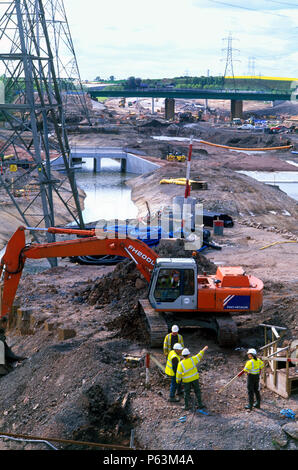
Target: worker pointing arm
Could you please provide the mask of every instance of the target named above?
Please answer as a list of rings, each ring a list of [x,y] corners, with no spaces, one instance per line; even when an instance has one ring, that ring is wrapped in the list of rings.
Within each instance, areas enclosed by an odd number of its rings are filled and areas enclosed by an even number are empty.
[[[205,352],[209,348],[206,345],[199,353],[194,356],[191,356],[190,352],[187,348],[183,349],[182,354],[182,359],[179,363],[177,368],[176,379],[178,384],[182,381],[184,386],[184,390],[185,410],[189,410],[190,392],[193,387],[197,400],[199,409],[202,409],[204,407],[201,400],[201,394],[199,382],[199,374],[196,366],[200,362],[203,357]]]

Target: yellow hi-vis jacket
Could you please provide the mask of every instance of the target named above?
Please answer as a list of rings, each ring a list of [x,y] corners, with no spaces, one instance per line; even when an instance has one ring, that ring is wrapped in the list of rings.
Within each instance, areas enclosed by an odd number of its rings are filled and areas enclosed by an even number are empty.
[[[172,365],[173,358],[177,358],[179,363],[180,361],[180,356],[174,351],[176,350],[171,350],[167,358],[167,361],[165,369],[165,373],[170,376],[172,376],[176,375],[175,370],[174,372],[173,363]]]
[[[172,337],[172,333],[170,333],[165,337],[163,347],[163,351],[166,356],[168,356],[168,355],[172,349],[171,342]],[[179,334],[174,337],[178,340],[175,341],[175,343],[179,343],[184,349],[184,343],[182,335]]]
[[[179,383],[182,379],[182,382],[186,383],[191,382],[197,379],[199,379],[199,374],[196,366],[200,361],[204,355],[204,351],[202,349],[198,354],[189,358],[183,359],[179,362],[177,369],[176,376],[176,382]]]
[[[251,374],[256,375],[260,373],[260,371],[264,366],[264,362],[261,360],[257,358],[258,359],[251,359],[246,362],[244,369],[245,372]]]

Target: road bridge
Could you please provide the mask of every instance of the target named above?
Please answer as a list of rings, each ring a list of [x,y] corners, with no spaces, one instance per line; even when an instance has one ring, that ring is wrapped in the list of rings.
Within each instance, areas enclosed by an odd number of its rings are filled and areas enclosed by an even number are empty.
[[[167,107],[173,109],[175,99],[194,99],[231,100],[231,118],[238,117],[242,117],[243,107],[243,101],[286,101],[293,100],[298,102],[297,97],[298,93],[294,91],[274,93],[269,91],[221,90],[199,89],[178,89],[156,88],[116,90],[108,90],[106,86],[88,87],[88,92],[92,98],[103,97],[112,97],[127,98],[131,97],[148,98],[165,98],[165,112],[167,118]]]

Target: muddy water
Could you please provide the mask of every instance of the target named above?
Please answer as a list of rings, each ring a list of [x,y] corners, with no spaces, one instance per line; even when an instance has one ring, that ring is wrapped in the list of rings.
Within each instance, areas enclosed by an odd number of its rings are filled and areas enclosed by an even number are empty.
[[[137,217],[138,210],[131,199],[131,189],[124,183],[129,179],[139,175],[128,173],[120,173],[120,162],[110,159],[102,159],[101,167],[101,171],[97,173],[93,172],[93,159],[86,159],[86,163],[83,164],[82,167],[75,170],[75,174],[77,186],[84,190],[86,194],[84,202],[83,218],[85,224],[96,221],[100,219],[111,220],[118,218],[120,220]],[[46,259],[32,260],[27,259],[24,269],[24,273],[37,273],[49,268],[49,264]],[[67,239],[67,236],[63,235],[61,239]],[[58,264],[61,265],[60,259]]]
[[[89,223],[101,219],[109,220],[118,218],[119,219],[133,218],[137,216],[138,211],[131,199],[131,189],[124,184],[129,179],[138,176],[131,173],[120,173],[120,162],[110,159],[102,159],[101,171],[97,173],[93,173],[93,163],[92,159],[87,159],[80,169],[75,170],[76,181],[78,186],[85,191],[86,195],[84,203],[85,207],[83,213],[84,222]]]

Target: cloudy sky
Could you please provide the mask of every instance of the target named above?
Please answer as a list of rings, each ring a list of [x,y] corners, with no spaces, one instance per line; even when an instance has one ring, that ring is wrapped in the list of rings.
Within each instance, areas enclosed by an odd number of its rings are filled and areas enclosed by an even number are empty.
[[[226,61],[227,39],[231,32],[232,36],[234,75],[246,75],[254,70],[255,75],[289,77],[298,77],[298,4],[297,0],[154,0],[104,0],[63,0],[76,53],[82,79],[107,78],[113,75],[118,79],[133,76],[144,78],[159,78],[186,75],[194,76],[206,75],[208,70],[211,75],[223,75]]]

